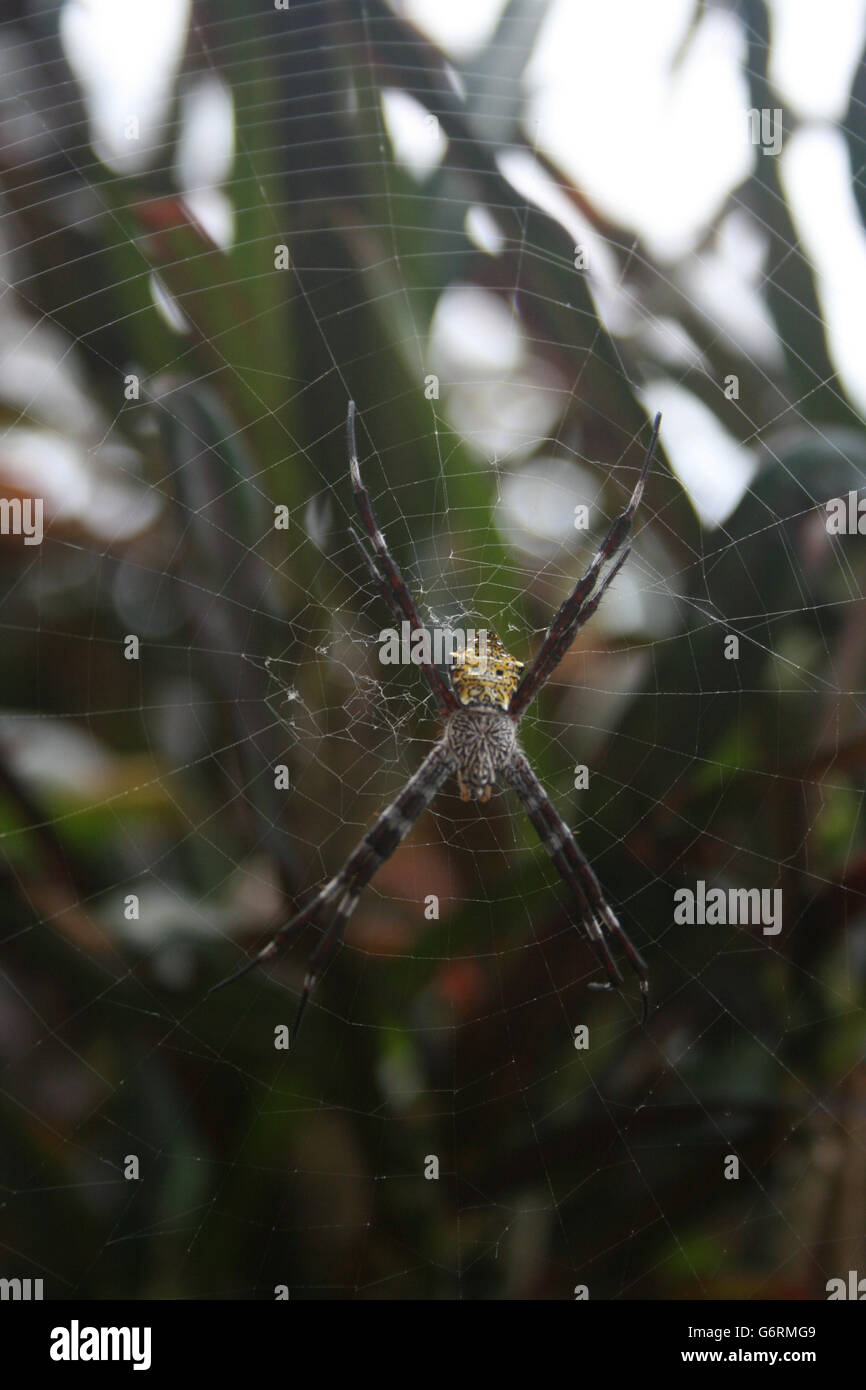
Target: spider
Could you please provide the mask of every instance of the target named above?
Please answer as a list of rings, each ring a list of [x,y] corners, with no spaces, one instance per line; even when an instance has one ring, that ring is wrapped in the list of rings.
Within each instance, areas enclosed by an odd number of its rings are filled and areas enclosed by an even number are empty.
[[[648,1008],[648,968],[603,895],[598,879],[568,826],[553,805],[517,740],[517,727],[525,711],[550,678],[580,630],[591,617],[630,552],[628,538],[657,444],[661,415],[657,413],[645,458],[628,505],[613,521],[588,568],[556,614],[529,668],[507,652],[498,637],[488,628],[486,652],[476,636],[469,646],[453,654],[453,679],[432,663],[419,663],[444,724],[443,733],[391,805],[384,810],[335,876],[250,960],[215,988],[222,988],[276,955],[312,923],[323,933],[309,959],[294,1026],[296,1036],[314,984],[339,940],[364,888],[392,854],[449,777],[455,775],[462,799],[488,802],[498,775],[511,785],[559,873],[573,893],[592,946],[605,969],[608,980],[589,987],[608,990],[624,983],[604,933],[617,940],[641,986],[644,1023]],[[353,526],[349,528],[371,575],[398,620],[408,620],[413,632],[424,627],[417,606],[390,552],[361,477],[355,437],[355,405],[349,401],[347,427],[350,474],[356,508],[374,554],[370,553]]]

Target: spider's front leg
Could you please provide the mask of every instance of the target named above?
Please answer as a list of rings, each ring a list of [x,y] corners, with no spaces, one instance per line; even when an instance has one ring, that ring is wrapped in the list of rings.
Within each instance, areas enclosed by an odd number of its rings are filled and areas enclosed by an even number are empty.
[[[577,898],[588,935],[608,975],[608,985],[595,988],[621,987],[623,980],[604,935],[605,930],[618,941],[639,981],[643,999],[643,1019],[645,1023],[648,1010],[648,969],[642,957],[632,943],[603,894],[598,879],[572,833],[550,800],[524,753],[516,748],[506,770],[507,779],[517,794],[552,861]]]
[[[322,968],[336,946],[364,888],[384,861],[390,857],[457,765],[444,740],[439,740],[393,803],[383,812],[352,853],[341,870],[316,895],[309,904],[282,926],[268,944],[231,976],[213,987],[219,989],[233,982],[281,952],[312,923],[323,933],[309,960],[294,1026],[296,1036],[312,989]]]

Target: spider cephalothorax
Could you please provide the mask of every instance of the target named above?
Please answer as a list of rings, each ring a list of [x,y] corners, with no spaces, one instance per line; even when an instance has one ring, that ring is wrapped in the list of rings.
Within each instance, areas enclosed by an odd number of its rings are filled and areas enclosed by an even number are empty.
[[[459,708],[450,715],[445,726],[444,740],[455,761],[455,773],[463,801],[477,799],[484,802],[490,800],[497,773],[504,773],[509,765],[516,745],[516,730],[513,722],[506,713],[487,707]]]
[[[549,855],[575,897],[590,940],[607,972],[606,988],[623,983],[606,936],[616,938],[639,979],[646,1013],[648,990],[647,969],[603,895],[593,869],[536,776],[517,739],[517,723],[595,610],[629,553],[627,541],[654,454],[661,417],[656,415],[649,447],[628,505],[613,521],[586,572],[556,614],[529,668],[508,653],[491,629],[474,637],[471,645],[455,653],[451,678],[427,661],[420,664],[445,726],[441,737],[391,805],[385,809],[340,870],[301,911],[283,925],[269,943],[229,979],[234,979],[277,953],[311,923],[319,928],[321,936],[310,958],[296,1018],[296,1031],[318,973],[339,939],[361,893],[382,862],[389,857],[448,778],[455,775],[463,800],[488,801],[499,774],[515,791]],[[417,607],[390,553],[361,477],[355,442],[353,402],[348,411],[350,470],[356,508],[374,552],[373,557],[351,529],[372,577],[399,620],[407,620],[413,631],[424,628]]]
[[[516,745],[516,726],[507,711],[525,665],[508,653],[494,631],[482,629],[473,633],[471,644],[454,652],[450,682],[459,705],[446,719],[444,739],[456,762],[455,771],[462,799],[489,801],[498,773],[506,772]]]

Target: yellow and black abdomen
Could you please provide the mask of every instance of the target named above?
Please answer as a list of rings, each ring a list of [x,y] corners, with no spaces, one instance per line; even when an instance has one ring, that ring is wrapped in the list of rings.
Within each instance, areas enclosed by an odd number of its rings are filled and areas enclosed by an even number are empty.
[[[524,664],[509,654],[496,634],[491,629],[473,634],[472,644],[455,652],[451,676],[454,693],[463,707],[490,707],[506,710],[519,682]]]

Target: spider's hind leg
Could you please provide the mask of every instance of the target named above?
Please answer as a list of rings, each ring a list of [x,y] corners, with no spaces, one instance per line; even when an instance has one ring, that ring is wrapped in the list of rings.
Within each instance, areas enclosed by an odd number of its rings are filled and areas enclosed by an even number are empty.
[[[351,479],[355,504],[361,522],[375,553],[375,559],[369,555],[356,532],[350,527],[353,540],[360,550],[371,576],[398,620],[408,621],[413,632],[425,629],[415,601],[391,553],[375,514],[372,502],[362,480],[355,436],[355,404],[350,400],[347,417],[347,436]],[[445,717],[457,707],[457,702],[449,680],[438,667],[428,661],[420,661],[420,669],[430,687],[441,715]]]
[[[557,667],[579,631],[594,614],[605,592],[620,570],[628,554],[628,540],[636,510],[640,503],[658,439],[661,415],[656,414],[650,441],[633,493],[627,506],[611,524],[587,570],[553,618],[535,658],[525,671],[509,705],[509,712],[513,720],[518,720]]]

